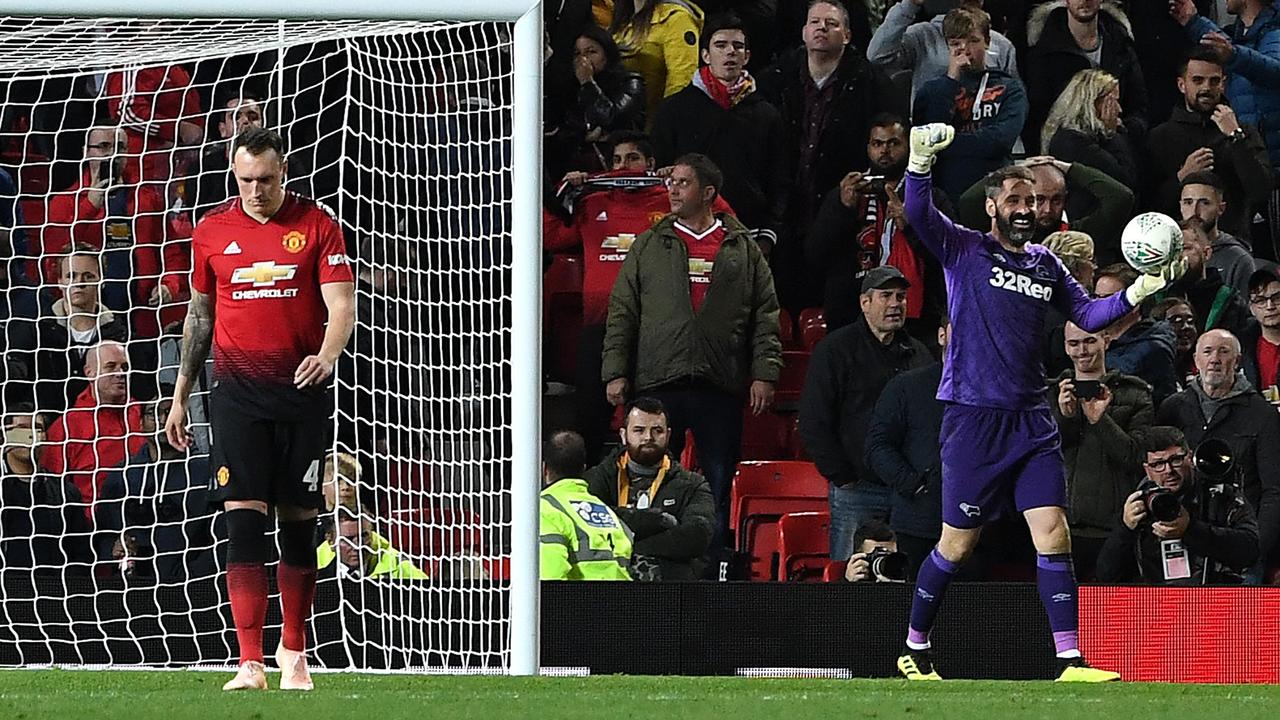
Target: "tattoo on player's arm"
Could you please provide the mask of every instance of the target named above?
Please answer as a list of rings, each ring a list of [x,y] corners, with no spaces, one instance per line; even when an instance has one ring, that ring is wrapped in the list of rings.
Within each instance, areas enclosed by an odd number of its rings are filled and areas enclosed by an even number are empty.
[[[193,288],[184,327],[181,351],[181,374],[192,381],[199,377],[210,351],[213,332],[214,316],[211,298],[208,294],[197,292]]]

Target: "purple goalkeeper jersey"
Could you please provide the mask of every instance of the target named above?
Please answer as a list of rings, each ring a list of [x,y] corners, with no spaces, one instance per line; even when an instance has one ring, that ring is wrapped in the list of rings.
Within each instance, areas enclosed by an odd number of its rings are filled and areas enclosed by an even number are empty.
[[[1123,292],[1095,301],[1045,246],[1033,244],[1026,245],[1023,252],[1012,252],[1002,247],[992,235],[954,224],[933,206],[931,177],[907,173],[904,201],[906,219],[924,244],[941,262],[944,268],[952,335],[946,353],[938,400],[965,405],[1021,411],[1047,407],[1043,350],[1046,313],[1050,303],[1086,331],[1098,332],[1133,309]]]

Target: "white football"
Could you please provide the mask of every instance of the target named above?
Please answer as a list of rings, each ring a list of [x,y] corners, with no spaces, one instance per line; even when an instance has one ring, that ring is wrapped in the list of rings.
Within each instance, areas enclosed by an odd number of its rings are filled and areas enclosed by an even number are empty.
[[[1128,264],[1140,273],[1154,273],[1182,253],[1183,241],[1182,232],[1178,224],[1173,218],[1159,212],[1148,212],[1139,215],[1130,220],[1123,230],[1121,238],[1121,251]]]

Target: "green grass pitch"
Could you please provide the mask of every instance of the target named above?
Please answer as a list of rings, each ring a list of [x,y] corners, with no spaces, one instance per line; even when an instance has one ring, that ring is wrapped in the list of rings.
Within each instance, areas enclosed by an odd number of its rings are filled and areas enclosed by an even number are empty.
[[[999,720],[1003,718],[1045,718],[1051,720],[1138,720],[1142,718],[1210,718],[1228,720],[1273,717],[1280,704],[1280,687],[1130,684],[1060,686],[1053,683],[951,681],[913,684],[894,680],[804,680],[668,677],[529,678],[336,674],[316,674],[317,690],[311,693],[223,693],[219,687],[230,674],[204,672],[80,671],[0,671],[0,718],[7,720],[178,720],[323,720],[329,718],[387,720],[432,718],[498,720],[507,718],[613,720],[640,718],[708,720],[898,718]],[[269,680],[274,686],[279,675],[269,673]]]

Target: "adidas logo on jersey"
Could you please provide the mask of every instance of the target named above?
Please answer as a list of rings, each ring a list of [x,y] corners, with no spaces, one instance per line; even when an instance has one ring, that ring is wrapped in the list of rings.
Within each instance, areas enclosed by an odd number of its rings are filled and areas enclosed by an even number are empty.
[[[1050,301],[1054,289],[1051,285],[1043,284],[1034,280],[1029,276],[1000,268],[992,267],[993,277],[989,279],[989,283],[994,287],[1022,294],[1029,297],[1046,301]]]
[[[595,220],[599,222],[607,222],[608,218],[607,211],[603,210],[596,216]]]
[[[241,254],[242,250],[236,241],[232,241],[223,251],[223,255],[234,255]]]

